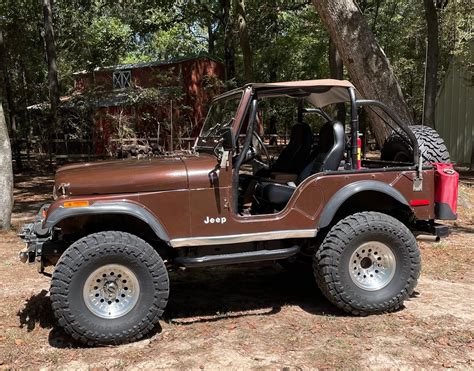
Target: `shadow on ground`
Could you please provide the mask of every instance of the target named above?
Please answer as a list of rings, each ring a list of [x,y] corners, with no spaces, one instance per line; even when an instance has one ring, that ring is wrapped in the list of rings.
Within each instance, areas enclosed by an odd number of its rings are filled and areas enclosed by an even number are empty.
[[[40,206],[46,202],[51,200],[52,196],[52,191],[54,180],[51,176],[47,175],[36,176],[17,174],[14,179],[15,183],[15,187],[14,191],[15,201],[13,209],[13,215],[24,214],[34,216],[37,212]]]
[[[284,305],[295,305],[312,314],[327,315],[345,315],[325,299],[317,287],[311,272],[290,273],[276,264],[265,264],[261,265],[234,266],[189,270],[185,272],[178,271],[171,274],[171,286],[170,299],[165,316],[166,320],[184,325],[188,325],[198,322],[213,322],[227,318],[234,318],[258,315],[272,315],[278,313]]]
[[[456,224],[451,227],[451,231],[454,233],[467,234],[474,234],[474,228],[473,228],[458,224]]]
[[[186,272],[178,271],[170,273],[171,286],[170,299],[164,318],[168,323],[183,325],[189,325],[200,322],[217,322],[224,319],[244,317],[273,315],[279,312],[284,305],[295,305],[312,314],[337,316],[346,315],[329,303],[322,295],[318,289],[310,272],[294,274],[286,271],[276,264],[267,264],[263,265],[247,265],[187,270]],[[34,295],[28,299],[23,309],[18,312],[19,326],[32,332],[37,326],[51,330],[49,336],[49,342],[51,346],[59,348],[72,347],[83,347],[63,331],[53,314],[49,294],[45,289],[38,294]],[[148,337],[162,331],[158,326]]]

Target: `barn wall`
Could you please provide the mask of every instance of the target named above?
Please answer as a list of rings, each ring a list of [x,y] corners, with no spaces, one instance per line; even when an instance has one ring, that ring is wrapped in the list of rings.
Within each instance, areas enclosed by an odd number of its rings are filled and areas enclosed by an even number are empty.
[[[160,129],[160,139],[169,145],[168,138],[171,134],[165,125],[158,126],[156,122],[162,122],[173,118],[173,131],[174,139],[181,136],[188,137],[194,137],[199,133],[207,112],[208,105],[213,96],[219,93],[220,87],[210,89],[205,83],[205,78],[224,80],[224,65],[210,58],[200,57],[186,59],[175,62],[146,65],[124,65],[98,70],[90,73],[84,72],[75,74],[75,93],[79,94],[91,89],[96,89],[102,93],[120,92],[121,89],[113,89],[113,71],[118,70],[131,70],[132,87],[128,91],[132,91],[137,88],[174,87],[183,92],[182,97],[173,100],[173,111],[170,113],[170,104],[166,103],[159,106],[147,104],[136,104],[132,106],[122,103],[112,102],[104,104],[96,108],[94,138],[95,154],[102,154],[106,152],[107,144],[115,132],[109,115],[114,115],[122,110],[125,115],[131,117],[136,133],[142,137],[148,136],[155,137]],[[139,113],[148,112],[153,119],[149,122],[140,119]],[[189,109],[180,111],[182,105],[189,107]]]
[[[452,161],[460,165],[469,165],[474,166],[474,97],[473,74],[467,70],[466,65],[457,60],[452,63],[443,83],[437,100],[436,109],[436,129],[444,139],[448,147]]]

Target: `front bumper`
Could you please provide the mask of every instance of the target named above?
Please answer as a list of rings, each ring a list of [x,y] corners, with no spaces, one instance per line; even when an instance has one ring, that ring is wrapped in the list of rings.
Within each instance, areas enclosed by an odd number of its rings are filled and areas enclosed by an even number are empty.
[[[43,228],[44,216],[46,210],[49,208],[50,204],[46,204],[41,207],[36,216],[34,222],[25,224],[18,235],[27,245],[25,249],[20,252],[20,260],[24,263],[29,262],[27,263],[41,262],[41,258],[43,251],[43,244],[51,239],[51,230],[47,228]]]

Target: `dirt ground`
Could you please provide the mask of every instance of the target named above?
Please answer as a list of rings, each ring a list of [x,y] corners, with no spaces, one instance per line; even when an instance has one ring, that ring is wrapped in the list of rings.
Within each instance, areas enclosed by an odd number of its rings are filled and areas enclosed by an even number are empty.
[[[115,369],[188,368],[336,368],[451,368],[474,369],[474,191],[472,176],[464,179],[460,189],[459,221],[452,223],[452,235],[439,243],[420,243],[423,262],[423,272],[415,293],[402,310],[394,313],[359,318],[348,315],[336,309],[322,297],[311,278],[292,275],[274,263],[171,272],[171,297],[164,319],[149,337],[136,343],[114,347],[88,348],[74,342],[58,326],[50,306],[48,278],[38,275],[35,267],[18,262],[18,251],[24,247],[14,231],[0,234],[0,368],[17,368],[21,367],[74,369],[93,368]],[[52,180],[49,175],[21,176],[15,178],[14,228],[19,228],[51,194]]]

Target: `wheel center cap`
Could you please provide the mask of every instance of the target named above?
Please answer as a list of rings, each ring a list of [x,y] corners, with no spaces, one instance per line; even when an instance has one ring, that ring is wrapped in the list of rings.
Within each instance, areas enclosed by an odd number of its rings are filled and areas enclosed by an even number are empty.
[[[364,269],[365,269],[369,268],[372,264],[372,260],[368,257],[364,257],[360,262],[361,267]]]
[[[116,283],[114,282],[107,282],[104,287],[104,291],[105,293],[108,297],[112,297],[115,296],[116,293],[118,288]]]

